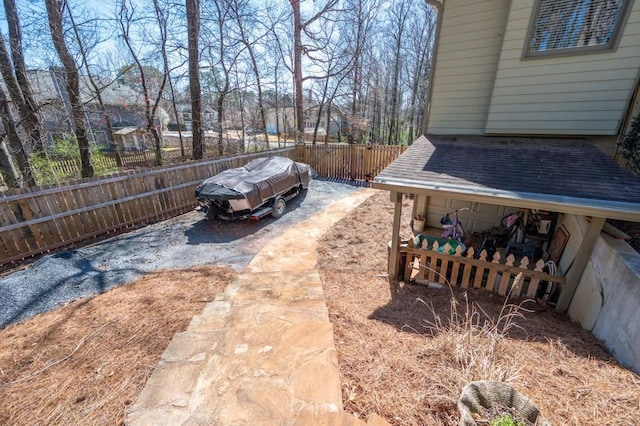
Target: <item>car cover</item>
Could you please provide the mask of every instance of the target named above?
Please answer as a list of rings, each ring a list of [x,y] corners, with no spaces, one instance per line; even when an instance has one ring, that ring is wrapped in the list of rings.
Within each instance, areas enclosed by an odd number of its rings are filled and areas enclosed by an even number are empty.
[[[283,193],[296,186],[308,187],[310,175],[310,166],[303,163],[299,163],[284,157],[273,156],[253,160],[243,167],[226,170],[206,180],[196,189],[197,197],[200,198],[216,200],[247,199],[252,210],[257,208],[270,198]]]

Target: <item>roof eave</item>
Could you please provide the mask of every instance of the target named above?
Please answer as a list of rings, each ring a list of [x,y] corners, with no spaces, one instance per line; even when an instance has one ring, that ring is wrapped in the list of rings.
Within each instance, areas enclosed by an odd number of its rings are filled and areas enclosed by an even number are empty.
[[[629,221],[640,222],[640,205],[631,203],[620,202],[605,200],[587,199],[556,195],[505,191],[492,188],[482,188],[445,184],[437,182],[421,181],[381,176],[377,176],[372,183],[373,188],[406,193],[434,195],[449,197],[461,200],[491,204],[507,205],[520,208],[532,208],[586,216],[599,217]]]

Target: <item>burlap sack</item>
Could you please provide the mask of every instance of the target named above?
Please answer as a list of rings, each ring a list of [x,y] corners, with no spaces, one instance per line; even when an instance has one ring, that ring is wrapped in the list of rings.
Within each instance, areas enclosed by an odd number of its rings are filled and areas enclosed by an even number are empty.
[[[459,398],[457,405],[461,416],[459,426],[476,426],[477,424],[472,413],[481,413],[485,411],[491,411],[503,408],[507,409],[516,416],[528,422],[533,425],[544,426],[551,426],[549,422],[544,418],[535,405],[532,404],[530,400],[507,384],[502,382],[481,381],[471,382],[464,387]]]

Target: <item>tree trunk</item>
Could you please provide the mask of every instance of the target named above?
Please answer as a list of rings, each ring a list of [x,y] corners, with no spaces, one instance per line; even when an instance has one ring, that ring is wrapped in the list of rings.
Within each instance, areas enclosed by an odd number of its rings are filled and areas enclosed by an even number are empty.
[[[354,75],[352,94],[351,117],[350,130],[348,136],[348,144],[355,144],[355,136],[354,134],[356,130],[355,122],[357,119],[359,110],[358,105],[358,101],[360,78],[360,59],[358,55],[354,59],[353,75]],[[360,33],[360,29],[358,27],[358,34]]]
[[[275,102],[274,108],[275,112],[276,128],[278,148],[282,147],[281,146],[281,131],[279,113],[279,101],[278,80],[278,62],[274,69],[274,80]],[[285,143],[286,145],[286,140]]]
[[[387,140],[387,145],[392,145],[396,141],[398,112],[398,90],[400,70],[401,66],[400,47],[400,38],[398,38],[393,72],[391,92],[391,102],[389,114],[389,122]]]
[[[184,162],[185,159],[185,152],[182,133],[181,126],[178,114],[176,99],[174,89],[173,83],[172,82],[170,72],[167,76],[170,90],[172,106],[174,111],[174,116],[176,121],[181,151],[181,157]],[[202,156],[204,156],[204,152],[201,152]],[[204,147],[204,144],[200,145]],[[198,158],[193,157],[197,160]],[[195,152],[195,150],[192,151]]]
[[[20,24],[15,2],[15,0],[4,0],[5,13],[8,27],[9,38],[12,58],[15,71],[15,77],[22,93],[23,111],[21,114],[21,120],[29,137],[32,148],[41,155],[45,155],[40,122],[38,114],[38,106],[34,98],[33,93],[27,74],[22,46],[22,37]],[[18,103],[17,98],[13,102]]]
[[[328,144],[330,139],[331,121],[331,103],[329,102],[326,109],[326,123],[325,144],[326,145]]]
[[[218,152],[219,156],[224,156],[223,133],[223,129],[224,107],[225,92],[220,92],[217,102],[217,117],[219,134],[218,141]]]
[[[396,23],[397,31],[394,35],[395,38],[394,61],[393,73],[391,81],[391,104],[388,118],[389,120],[387,140],[389,145],[398,143],[398,116],[399,94],[399,81],[402,64],[402,42],[408,13],[406,4],[403,0],[399,6],[397,13],[398,22]]]
[[[5,184],[10,188],[18,188],[21,186],[21,182],[20,175],[16,169],[11,158],[8,148],[6,145],[4,140],[0,140],[0,173]]]
[[[296,144],[304,143],[304,115],[303,92],[302,84],[303,80],[302,73],[302,53],[303,49],[301,36],[303,26],[300,9],[300,0],[289,0],[293,10],[294,28],[294,90],[295,102],[296,126]]]
[[[23,143],[18,135],[14,119],[11,115],[6,95],[3,89],[0,95],[0,101],[2,104],[0,111],[8,140],[11,152],[15,157],[24,182],[27,186],[35,186],[35,184],[25,148]],[[14,103],[17,107],[21,117],[26,116],[26,106],[14,75],[11,70],[11,63],[1,33],[0,34],[0,71],[3,77],[6,86],[11,96],[16,96]]]
[[[89,65],[86,51],[74,19],[71,8],[67,9],[72,27],[80,52],[87,76],[95,94],[101,112],[106,123],[108,135],[108,143],[114,145],[116,165],[121,168],[123,166],[122,159],[118,145],[115,141],[113,129],[111,123],[111,118],[104,103],[102,95],[102,90],[94,78]]]
[[[199,66],[199,55],[198,44],[200,25],[200,0],[186,0],[187,16],[189,67],[189,74],[190,82],[189,87],[191,99],[193,159],[204,159],[205,151],[204,139],[202,127],[202,113],[201,92]]]
[[[414,124],[416,121],[416,112],[415,112],[418,94],[418,90],[423,74],[422,70],[425,65],[425,60],[427,53],[427,47],[425,47],[420,53],[413,79],[411,95],[410,95],[409,118],[410,123],[409,127],[408,138],[409,136],[408,144],[412,144],[415,137],[414,132]]]
[[[17,131],[15,123],[12,116],[6,95],[0,87],[0,117],[10,149],[15,157],[19,169],[25,186],[36,186],[36,182],[29,164],[28,157],[20,140]],[[15,177],[11,177],[11,171],[7,170],[10,180],[16,181]]]
[[[77,68],[73,58],[65,43],[62,24],[62,16],[61,12],[66,0],[46,0],[46,4],[49,26],[54,46],[66,72],[67,90],[68,93],[74,121],[75,133],[80,154],[82,169],[82,177],[92,177],[94,173],[93,167],[91,161],[91,153],[87,136],[85,119],[79,91],[79,77]]]
[[[254,50],[253,44],[250,43],[243,24],[239,11],[236,10],[235,15],[239,31],[240,31],[241,41],[246,48],[249,55],[253,73],[256,80],[256,86],[258,98],[258,104],[262,130],[268,149],[269,145],[265,109],[263,97],[261,78],[257,61]]]
[[[318,131],[320,124],[323,111],[323,105],[321,102],[318,107],[318,112],[316,116],[316,120],[312,136],[312,145],[316,145]]]

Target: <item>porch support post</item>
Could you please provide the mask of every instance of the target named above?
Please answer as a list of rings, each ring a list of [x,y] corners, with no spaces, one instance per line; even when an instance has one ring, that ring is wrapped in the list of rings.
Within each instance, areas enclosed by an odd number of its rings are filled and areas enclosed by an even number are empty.
[[[600,233],[605,222],[605,218],[596,217],[592,217],[581,244],[578,250],[572,266],[566,276],[566,281],[560,294],[558,302],[556,306],[556,311],[560,313],[565,312],[568,308],[572,300],[585,268],[591,256],[595,242]]]
[[[401,223],[402,205],[402,193],[391,191],[391,200],[394,204],[394,216],[392,233],[391,248],[389,256],[389,279],[394,280],[398,278],[399,258],[399,245],[400,237],[399,235]]]

